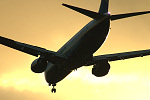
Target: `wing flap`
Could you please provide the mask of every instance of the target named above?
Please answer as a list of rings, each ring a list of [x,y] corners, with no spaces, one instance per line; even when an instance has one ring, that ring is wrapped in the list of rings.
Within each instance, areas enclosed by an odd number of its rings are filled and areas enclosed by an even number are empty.
[[[53,63],[63,62],[63,61],[67,59],[65,56],[53,51],[50,51],[40,47],[34,46],[27,44],[15,41],[4,37],[0,36],[0,44],[4,45],[11,48],[15,49],[28,54],[38,57],[39,56],[44,56],[42,55],[46,56],[47,60]]]
[[[4,45],[17,50],[21,51],[34,56],[39,57],[37,56],[41,53],[45,53],[43,52],[47,50],[36,46],[32,46],[27,44],[18,42],[4,37],[0,36],[0,44]]]
[[[150,49],[146,50],[144,50],[136,51],[127,52],[112,54],[108,54],[104,55],[94,56],[92,61],[87,64],[87,65],[91,65],[104,61],[114,61],[128,59],[130,58],[141,57],[145,56],[150,55]]]

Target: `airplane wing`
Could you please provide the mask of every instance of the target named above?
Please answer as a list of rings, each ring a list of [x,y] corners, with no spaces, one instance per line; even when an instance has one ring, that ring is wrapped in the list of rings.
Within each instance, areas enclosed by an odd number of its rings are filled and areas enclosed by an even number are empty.
[[[130,58],[141,57],[145,56],[150,55],[150,49],[146,50],[144,50],[136,51],[126,52],[113,54],[109,54],[96,56],[93,57],[92,61],[91,61],[86,65],[90,66],[88,65],[93,65],[100,62],[105,61],[114,61],[128,59]]]
[[[4,45],[11,48],[18,50],[31,55],[38,57],[38,56],[42,56],[46,57],[47,60],[55,64],[56,63],[62,62],[67,59],[65,56],[53,51],[50,51],[40,47],[34,46],[27,44],[15,41],[4,37],[0,36],[0,44]]]

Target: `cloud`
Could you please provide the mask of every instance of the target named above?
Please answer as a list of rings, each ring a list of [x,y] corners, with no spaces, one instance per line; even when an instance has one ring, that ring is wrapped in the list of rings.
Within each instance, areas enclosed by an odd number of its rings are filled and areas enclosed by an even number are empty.
[[[0,99],[3,100],[41,100],[42,99],[43,100],[48,99],[48,97],[47,94],[40,93],[36,93],[29,91],[25,90],[23,91],[19,91],[13,88],[8,87],[10,88],[8,88],[0,87]],[[52,100],[52,97],[49,97],[50,100],[51,98]]]
[[[77,71],[71,74],[65,79],[58,84],[57,85],[57,93],[52,95],[51,91],[51,87],[49,88],[44,79],[44,78],[43,74],[37,74],[31,73],[27,71],[17,70],[10,73],[6,73],[1,76],[3,77],[0,77],[0,99],[3,100],[34,100],[32,99],[41,100],[41,99],[48,100],[52,99],[53,100],[57,99],[58,100],[61,98],[70,100],[84,99],[88,100],[100,98],[105,98],[105,100],[110,100],[113,96],[114,100],[117,96],[118,98],[117,100],[118,100],[125,96],[128,92],[134,99],[137,95],[133,91],[138,91],[136,93],[149,97],[149,96],[148,92],[150,87],[149,83],[150,83],[147,79],[149,77],[140,76],[136,74],[115,74],[111,73],[107,76],[100,78],[96,78],[95,76],[91,75],[91,70],[90,70],[86,68],[82,68]],[[74,94],[78,95],[79,96],[74,96]],[[87,94],[91,94],[88,97]],[[140,99],[143,96],[139,96]],[[146,91],[142,93],[141,91]],[[106,95],[109,94],[107,98]],[[119,94],[119,98],[117,95]],[[128,99],[128,97],[125,98]]]
[[[17,70],[7,73],[1,75],[0,78],[0,86],[5,87],[5,88],[12,87],[17,90],[20,91],[29,90],[27,91],[36,92],[41,92],[46,93],[44,92],[45,90],[48,86],[44,78],[44,75],[42,74],[36,74],[30,71],[18,70]]]
[[[80,81],[79,80],[86,84],[106,84],[115,83],[119,84],[117,83],[122,83],[126,82],[128,83],[136,81],[139,79],[139,75],[135,73],[128,73],[122,74],[110,73],[107,75],[103,77],[97,77],[93,75],[92,76],[91,69],[84,67],[79,69],[76,71],[74,71],[66,78],[70,81],[76,80]]]

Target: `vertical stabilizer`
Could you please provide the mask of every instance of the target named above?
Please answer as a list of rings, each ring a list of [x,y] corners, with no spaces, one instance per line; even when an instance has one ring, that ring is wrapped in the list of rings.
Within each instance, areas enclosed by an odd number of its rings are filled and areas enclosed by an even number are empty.
[[[109,0],[101,0],[101,3],[100,8],[98,13],[107,13],[108,12]]]

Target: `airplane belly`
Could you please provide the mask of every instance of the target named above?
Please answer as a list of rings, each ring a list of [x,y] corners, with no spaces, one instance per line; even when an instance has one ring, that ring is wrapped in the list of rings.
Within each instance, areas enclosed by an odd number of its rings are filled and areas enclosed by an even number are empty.
[[[64,69],[64,67],[52,64],[53,63],[49,63],[45,72],[45,77],[46,81],[50,84],[54,84],[57,83],[62,80],[70,73],[71,73],[71,70]]]
[[[84,57],[93,55],[93,53],[97,51],[104,42],[107,36],[109,29],[110,24],[109,20],[106,20],[102,23],[101,23],[89,31],[79,40],[78,40],[76,44],[72,46],[71,50],[72,50],[71,56],[75,58],[82,58],[80,57],[86,58]]]

